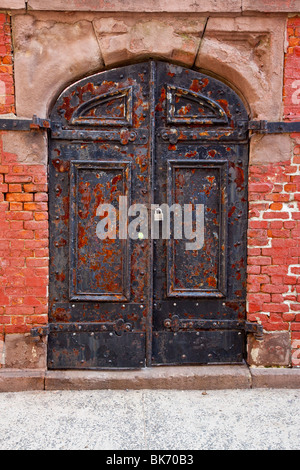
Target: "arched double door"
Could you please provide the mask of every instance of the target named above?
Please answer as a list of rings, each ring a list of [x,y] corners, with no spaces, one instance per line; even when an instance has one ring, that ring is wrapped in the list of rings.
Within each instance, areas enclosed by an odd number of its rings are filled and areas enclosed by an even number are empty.
[[[248,115],[242,102],[235,92],[222,82],[197,72],[167,63],[151,61],[102,72],[77,82],[63,92],[56,103],[51,114],[52,129],[49,166],[50,210],[50,296],[48,355],[48,367],[54,369],[73,369],[138,368],[151,365],[174,364],[242,363],[245,352],[247,190],[248,142]]]

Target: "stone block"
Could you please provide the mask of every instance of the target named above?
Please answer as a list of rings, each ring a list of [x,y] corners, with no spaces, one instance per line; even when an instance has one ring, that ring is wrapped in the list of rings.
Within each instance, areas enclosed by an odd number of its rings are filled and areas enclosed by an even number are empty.
[[[67,2],[62,0],[52,0],[48,3],[43,0],[28,0],[28,8],[34,10],[90,11],[111,12],[173,12],[194,12],[198,13],[205,12],[212,12],[241,13],[241,0],[202,0],[199,2],[192,2],[189,0],[127,0],[112,0],[108,2],[101,0],[68,0]]]
[[[28,370],[24,370],[0,369],[0,392],[16,392],[33,391],[37,390],[40,391],[44,390],[44,371]]]
[[[282,162],[290,162],[292,156],[293,150],[293,142],[289,135],[255,135],[251,138],[250,145],[250,165],[255,165],[275,163]]]
[[[196,66],[204,71],[206,70],[228,81],[244,99],[246,105],[248,104],[251,119],[281,120],[282,114],[283,61],[284,57],[286,19],[282,17],[257,17],[254,22],[253,17],[238,17],[236,18],[210,18],[206,30],[196,62]]]
[[[248,364],[251,366],[265,367],[284,366],[289,366],[291,359],[291,350],[289,332],[271,332],[269,333],[265,332],[262,341],[258,341],[253,337],[250,336],[248,340]]]
[[[27,132],[21,131],[8,131],[2,134],[3,150],[5,152],[17,155],[17,159],[18,163],[33,164],[47,164],[48,155],[47,136],[46,132],[36,131],[31,131]]]
[[[46,340],[38,340],[29,335],[19,334],[10,334],[5,336],[5,367],[13,369],[46,369],[46,363],[47,347]]]
[[[1,366],[5,365],[5,343],[3,339],[0,339],[0,366],[3,365]]]
[[[0,9],[1,10],[8,9],[6,10],[25,9],[26,7],[26,1],[24,0],[1,0]]]
[[[282,12],[291,13],[299,13],[300,9],[300,0],[242,0],[242,11],[245,13],[259,12],[274,13],[284,13]]]
[[[47,371],[45,378],[45,390],[87,390],[108,389],[117,390],[132,389],[136,390],[151,389],[199,390],[246,389],[251,388],[251,377],[247,366],[183,366],[181,367],[158,367],[144,369],[133,371]]]
[[[252,384],[253,388],[265,388],[288,389],[300,389],[300,369],[280,368],[250,368],[250,372],[252,377]]]
[[[35,114],[42,118],[47,117],[49,108],[62,90],[69,84],[87,74],[91,74],[101,69],[103,64],[98,44],[91,21],[74,19],[74,24],[62,14],[60,20],[45,17],[40,20],[33,15],[13,15],[13,33],[15,54],[14,59],[17,115],[31,118]]]
[[[145,15],[134,17],[126,17],[121,20],[113,17],[102,18],[94,21],[94,25],[105,65],[109,66],[122,63],[127,61],[150,57],[155,57],[177,62],[181,63],[187,66],[192,66],[194,62],[205,23],[205,18],[192,19],[185,17],[175,18],[168,15],[160,19],[156,18],[148,19]]]

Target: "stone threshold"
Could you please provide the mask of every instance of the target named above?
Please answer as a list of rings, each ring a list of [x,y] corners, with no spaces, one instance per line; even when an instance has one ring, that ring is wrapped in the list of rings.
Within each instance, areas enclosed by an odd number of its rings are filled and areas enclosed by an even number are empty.
[[[62,371],[6,369],[0,369],[0,392],[43,391],[70,390],[124,390],[128,389],[135,390],[149,389],[180,390],[214,390],[268,388],[295,389],[300,389],[300,369],[274,368],[250,368],[246,365],[230,366],[214,365],[210,366],[196,366],[164,367],[148,368],[139,370],[105,371],[80,371],[76,370]]]

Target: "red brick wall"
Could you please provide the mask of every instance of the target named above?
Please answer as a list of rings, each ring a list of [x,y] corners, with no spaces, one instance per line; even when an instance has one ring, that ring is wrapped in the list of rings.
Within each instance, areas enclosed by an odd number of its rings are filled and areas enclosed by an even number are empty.
[[[13,69],[12,40],[11,37],[11,31],[10,16],[4,13],[0,13],[0,114],[15,113],[14,101],[14,92]]]
[[[285,119],[300,121],[300,17],[289,18],[287,32],[289,45],[285,60],[285,82],[284,93],[285,115]],[[294,303],[291,307],[295,312],[295,317],[291,324],[291,333],[292,361],[293,365],[300,366],[300,275],[300,249],[298,248],[299,262],[298,266],[290,269],[292,272],[298,276],[296,288],[297,298],[298,304]],[[297,203],[298,213],[297,226],[299,231],[300,221],[300,134],[292,135],[295,143],[293,161],[298,167],[298,174],[292,180],[296,185],[294,199]],[[299,232],[293,236],[298,239],[300,248]]]
[[[0,114],[15,113],[14,102],[13,64],[12,50],[11,29],[10,18],[8,14],[1,13],[0,16]],[[5,233],[5,212],[8,206],[4,199],[4,190],[8,188],[4,180],[5,180],[4,173],[1,171],[8,168],[6,166],[4,169],[0,157],[0,368],[2,361],[2,352],[5,328],[4,323],[6,315],[6,311],[5,306],[7,305],[8,299],[4,292],[4,285],[3,283],[4,271],[6,264],[10,262],[7,259],[7,252],[8,244]]]
[[[299,356],[297,350],[300,346],[300,213],[300,135],[291,135],[294,145],[294,149],[290,159],[284,162],[255,165],[250,166],[249,191],[248,274],[248,302],[249,320],[254,321],[260,321],[266,331],[286,331],[290,332],[293,365],[299,365]],[[300,18],[289,18],[287,32],[289,45],[285,58],[285,71],[283,96],[284,102],[284,114],[286,120],[300,120]]]
[[[285,65],[284,88],[283,94],[285,107],[284,111],[285,119],[290,120],[300,120],[300,17],[289,18],[287,27],[288,47],[285,57]]]
[[[27,333],[33,325],[47,323],[48,267],[48,225],[47,182],[46,168],[42,165],[20,164],[17,155],[4,152],[2,141],[3,132],[0,132],[0,368],[1,364],[2,346],[5,335],[13,333]],[[13,64],[10,18],[8,14],[0,14],[0,114],[15,113],[14,102]]]
[[[17,155],[4,152],[1,139],[3,131],[0,135],[0,271],[0,335],[15,333],[27,333],[33,325],[47,323],[48,250],[48,216],[47,193],[47,179],[46,170],[43,165],[33,165],[19,164]]]

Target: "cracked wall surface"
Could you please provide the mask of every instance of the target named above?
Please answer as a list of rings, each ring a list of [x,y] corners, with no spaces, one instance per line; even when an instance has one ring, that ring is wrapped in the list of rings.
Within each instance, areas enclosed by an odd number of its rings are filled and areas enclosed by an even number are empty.
[[[200,43],[206,21],[205,17],[194,19],[186,17],[171,17],[168,15],[163,18],[156,17],[149,19],[143,15],[139,15],[134,17],[129,17],[118,20],[113,17],[101,18],[94,21],[95,30],[101,49],[105,66],[109,66],[128,61],[150,56],[183,63],[187,66],[193,66]]]
[[[245,98],[250,107],[251,117],[255,119],[280,120],[282,116],[282,92],[286,19],[282,17],[276,18],[256,18],[254,22],[250,17],[239,17],[237,18],[210,18],[204,36],[195,65],[200,68],[216,74],[226,80],[238,90]]]
[[[19,116],[30,117],[34,114],[46,117],[54,100],[66,86],[80,78],[100,71],[105,67],[111,67],[151,57],[159,58],[190,67],[194,65],[199,69],[225,79],[244,99],[253,118],[275,120],[280,120],[282,113],[283,55],[285,43],[286,17],[262,18],[252,21],[250,17],[224,18],[217,18],[164,15],[103,15],[88,13],[54,13],[32,12],[25,15],[15,14],[12,19],[14,44],[15,83],[18,91],[16,95],[16,109]]]
[[[47,116],[49,108],[59,92],[70,83],[83,76],[99,71],[103,68],[103,62],[97,39],[94,30],[92,22],[85,19],[65,22],[63,17],[58,21],[50,19],[45,19],[30,15],[15,15],[13,19],[14,61],[15,67],[16,105],[16,111],[19,116],[26,117],[31,117],[36,114],[42,117]]]

